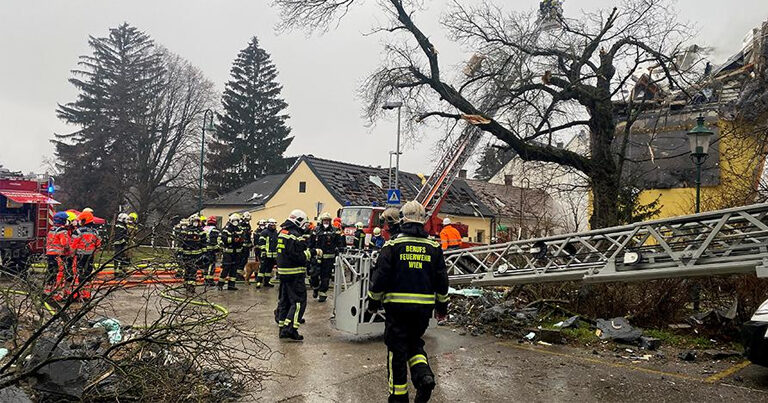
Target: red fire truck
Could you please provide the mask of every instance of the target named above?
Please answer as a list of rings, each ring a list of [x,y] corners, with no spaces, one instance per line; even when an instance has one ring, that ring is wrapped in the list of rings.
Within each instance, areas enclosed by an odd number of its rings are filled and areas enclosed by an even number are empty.
[[[0,167],[0,267],[4,272],[19,273],[26,269],[31,257],[44,254],[46,238],[54,212],[53,205],[60,204],[51,197],[54,191],[53,179],[42,179],[38,177],[26,176]]]

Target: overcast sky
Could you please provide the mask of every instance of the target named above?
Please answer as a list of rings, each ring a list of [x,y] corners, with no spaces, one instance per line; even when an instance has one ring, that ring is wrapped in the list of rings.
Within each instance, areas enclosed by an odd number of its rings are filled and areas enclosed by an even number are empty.
[[[302,32],[276,34],[278,13],[269,0],[59,0],[2,0],[0,11],[0,164],[13,170],[42,171],[43,158],[54,156],[50,141],[54,132],[63,133],[73,130],[55,118],[56,105],[74,100],[77,92],[67,81],[80,55],[89,54],[87,35],[106,36],[109,28],[127,22],[150,34],[155,40],[199,67],[221,90],[228,79],[231,62],[252,36],[257,36],[277,65],[295,139],[288,151],[289,155],[307,154],[369,165],[388,165],[388,150],[395,149],[395,117],[369,128],[361,115],[362,101],[355,95],[360,83],[380,62],[382,36],[363,36],[382,15],[374,0],[365,0],[346,17],[338,28],[325,34],[308,37]],[[683,19],[696,23],[699,28],[698,44],[715,47],[714,63],[719,63],[738,50],[747,31],[768,17],[768,0],[680,0],[677,5]],[[437,45],[445,68],[458,65],[470,55],[445,40],[437,21],[448,0],[424,0],[426,10],[415,14],[415,20]],[[434,145],[441,133],[428,129],[417,141],[406,144],[401,163],[406,171],[430,173],[434,159]],[[616,2],[604,0],[565,0],[565,15],[576,16],[579,10],[610,6]],[[536,8],[539,0],[495,0],[525,10]]]

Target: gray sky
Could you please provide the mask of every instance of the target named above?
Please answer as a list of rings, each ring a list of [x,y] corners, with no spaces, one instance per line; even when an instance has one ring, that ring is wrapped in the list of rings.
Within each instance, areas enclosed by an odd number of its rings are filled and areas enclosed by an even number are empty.
[[[374,127],[366,127],[361,115],[362,101],[355,96],[360,83],[380,62],[382,36],[363,36],[382,16],[374,0],[367,0],[348,15],[338,28],[323,35],[308,37],[301,32],[276,35],[274,28],[279,15],[268,0],[137,0],[126,1],[84,0],[53,1],[47,0],[3,0],[0,15],[0,163],[13,170],[40,171],[43,158],[54,155],[49,140],[54,132],[64,133],[72,130],[57,119],[55,113],[56,104],[74,101],[77,92],[67,81],[80,55],[89,53],[87,35],[105,36],[109,29],[125,21],[150,34],[156,41],[196,64],[221,90],[228,79],[231,61],[255,34],[278,67],[295,139],[288,151],[289,155],[307,154],[370,165],[388,165],[388,150],[394,149],[395,118],[380,122]],[[696,23],[700,29],[698,44],[715,47],[715,64],[738,50],[747,31],[768,17],[768,0],[680,0],[677,5],[683,19]],[[416,14],[415,19],[432,38],[440,52],[444,69],[461,64],[470,55],[448,42],[436,21],[447,1],[425,0],[425,10]],[[426,130],[417,141],[406,144],[401,162],[403,170],[430,173],[434,159],[434,146],[440,135],[439,130]],[[565,14],[573,16],[581,9],[608,7],[616,2],[606,0],[565,0]],[[539,0],[496,0],[523,10],[536,8]]]

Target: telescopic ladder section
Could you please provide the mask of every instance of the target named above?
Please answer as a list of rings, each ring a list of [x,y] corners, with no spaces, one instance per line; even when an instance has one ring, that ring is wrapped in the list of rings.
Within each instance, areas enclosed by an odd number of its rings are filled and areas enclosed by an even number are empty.
[[[511,242],[447,252],[445,258],[452,284],[493,285],[504,285],[566,281],[604,282],[747,273],[757,272],[758,277],[768,277],[768,203],[748,206],[584,232]]]

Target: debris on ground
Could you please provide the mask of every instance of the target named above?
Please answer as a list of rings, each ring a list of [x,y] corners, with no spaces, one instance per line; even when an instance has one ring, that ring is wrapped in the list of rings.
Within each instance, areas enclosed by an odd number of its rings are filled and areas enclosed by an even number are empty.
[[[721,350],[710,349],[702,351],[702,355],[703,355],[710,359],[715,360],[720,360],[733,357],[738,357],[743,354],[739,352],[734,350]]]
[[[641,336],[639,340],[639,346],[646,350],[654,351],[658,349],[661,345],[661,340],[657,338],[646,336]]]
[[[632,327],[626,319],[622,317],[617,317],[609,320],[599,319],[596,320],[596,325],[597,329],[596,334],[600,339],[606,340],[606,339],[629,344],[635,344],[643,335],[643,331],[640,329]]]
[[[2,360],[9,352],[10,351],[6,348],[0,348],[0,360]]]
[[[697,355],[696,351],[692,350],[686,350],[684,351],[683,351],[678,354],[678,358],[684,361],[692,362],[696,360],[697,356]]]
[[[22,389],[16,386],[11,386],[0,389],[0,402],[19,403],[32,403],[32,400],[28,394]]]
[[[562,334],[560,330],[556,329],[549,329],[543,328],[538,330],[538,339],[541,341],[553,344],[565,344],[566,341]]]
[[[110,344],[115,344],[121,342],[123,338],[121,330],[121,325],[119,321],[115,319],[111,318],[107,318],[97,322],[92,326],[95,328],[100,327],[105,329],[109,338]]]
[[[564,329],[569,328],[574,328],[578,327],[578,321],[580,320],[580,316],[576,315],[571,317],[564,321],[559,322],[554,324],[553,327],[556,327]]]

